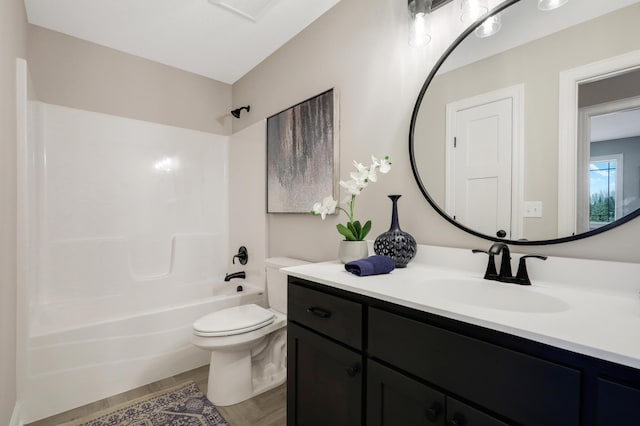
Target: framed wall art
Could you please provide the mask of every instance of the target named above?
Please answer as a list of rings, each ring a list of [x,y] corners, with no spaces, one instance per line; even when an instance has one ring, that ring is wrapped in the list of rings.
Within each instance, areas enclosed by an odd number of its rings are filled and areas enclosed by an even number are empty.
[[[331,89],[267,118],[267,213],[309,213],[314,203],[328,196],[338,197],[337,183],[339,150],[338,139],[338,105],[336,91]]]

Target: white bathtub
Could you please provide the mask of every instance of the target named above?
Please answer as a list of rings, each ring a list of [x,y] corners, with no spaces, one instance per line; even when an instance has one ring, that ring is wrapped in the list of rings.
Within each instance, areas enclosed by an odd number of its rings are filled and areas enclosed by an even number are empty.
[[[132,299],[114,307],[114,299],[90,304],[51,304],[32,310],[30,335],[28,341],[28,371],[25,413],[27,423],[116,394],[207,364],[210,354],[193,346],[189,340],[192,322],[202,315],[225,308],[250,303],[265,304],[264,292],[242,280],[235,279],[230,282],[192,284],[170,295],[171,305],[152,309],[156,301],[153,295],[146,298]],[[130,314],[130,305],[135,305],[139,313]],[[237,293],[235,288],[242,284],[244,291]]]

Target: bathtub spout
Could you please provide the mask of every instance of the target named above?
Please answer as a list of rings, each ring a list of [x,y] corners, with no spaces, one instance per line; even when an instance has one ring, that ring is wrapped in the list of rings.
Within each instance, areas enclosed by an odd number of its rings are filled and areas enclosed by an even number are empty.
[[[245,279],[246,277],[246,273],[243,271],[239,271],[241,272],[230,273],[232,274],[226,274],[224,280],[225,282],[229,282],[232,279],[236,278],[240,278]]]

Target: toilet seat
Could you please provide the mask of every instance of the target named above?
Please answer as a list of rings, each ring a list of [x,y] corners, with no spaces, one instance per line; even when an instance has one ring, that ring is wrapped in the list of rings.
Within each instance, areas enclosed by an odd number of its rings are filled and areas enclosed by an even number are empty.
[[[255,304],[248,304],[224,309],[204,316],[194,322],[193,325],[194,334],[206,337],[229,336],[245,333],[262,328],[274,322],[276,316],[274,313]]]

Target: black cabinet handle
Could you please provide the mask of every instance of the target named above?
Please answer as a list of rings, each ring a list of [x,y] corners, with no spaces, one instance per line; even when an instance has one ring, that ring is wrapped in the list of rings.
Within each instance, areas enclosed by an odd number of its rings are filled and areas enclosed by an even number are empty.
[[[360,365],[361,364],[357,363],[347,369],[347,374],[352,377],[356,376],[359,373],[360,369]]]
[[[309,307],[306,311],[320,318],[328,318],[331,316],[331,312],[321,308],[317,307]]]
[[[502,238],[506,237],[507,234],[505,230],[500,229],[500,230],[497,231],[496,236],[500,238]]]
[[[442,412],[442,408],[439,403],[434,403],[430,408],[425,411],[425,417],[431,422],[436,422],[439,416]]]

